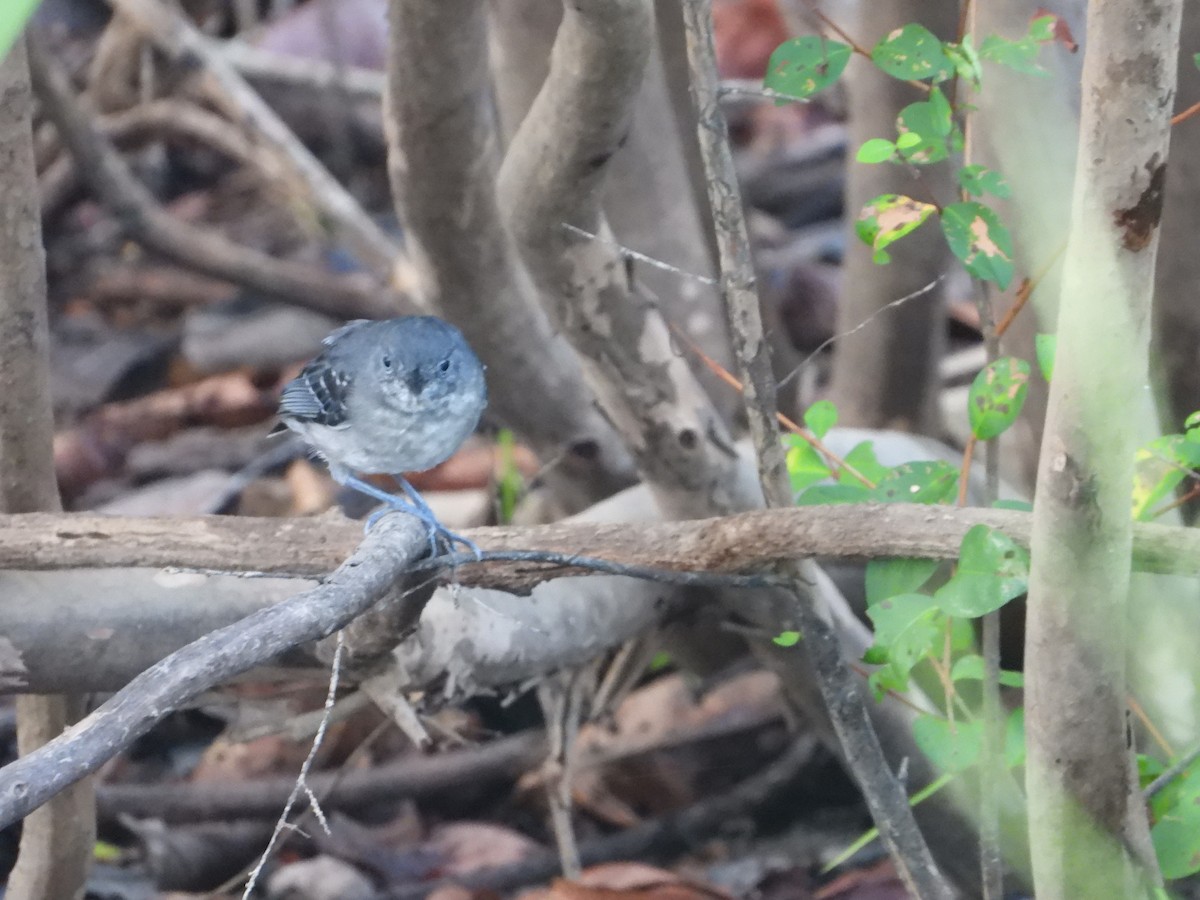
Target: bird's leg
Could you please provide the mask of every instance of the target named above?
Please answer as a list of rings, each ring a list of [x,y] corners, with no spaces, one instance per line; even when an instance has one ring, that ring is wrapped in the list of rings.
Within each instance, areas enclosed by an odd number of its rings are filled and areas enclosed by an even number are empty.
[[[365,528],[369,531],[383,515],[393,511],[403,512],[415,516],[425,525],[433,556],[439,555],[439,537],[452,551],[455,541],[462,544],[481,560],[483,554],[475,543],[451,531],[441,524],[432,510],[420,495],[402,478],[396,477],[410,500],[388,492],[347,473],[336,479],[342,484],[380,501],[386,505],[369,516]]]
[[[452,551],[455,543],[461,544],[475,556],[478,561],[482,561],[482,551],[475,542],[444,527],[437,521],[436,516],[418,491],[401,475],[393,475],[395,479],[406,493],[412,504],[421,510],[428,516],[428,520],[436,523],[436,531],[446,542],[450,551]]]

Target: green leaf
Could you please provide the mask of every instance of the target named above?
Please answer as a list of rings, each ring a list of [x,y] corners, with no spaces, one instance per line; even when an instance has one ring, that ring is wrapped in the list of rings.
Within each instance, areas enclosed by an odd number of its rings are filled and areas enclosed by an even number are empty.
[[[933,204],[925,203],[903,195],[886,194],[877,197],[864,207],[855,223],[856,233],[862,241],[873,248],[875,263],[887,263],[890,259],[885,248],[916,229],[937,209]]]
[[[943,232],[952,251],[963,263],[970,274],[983,280],[996,282],[1001,289],[1007,288],[1014,272],[1012,243],[1010,234],[991,209],[974,200],[950,205],[944,208],[941,217]]]
[[[871,56],[876,65],[887,74],[900,80],[919,80],[932,79],[939,81],[948,79],[954,73],[954,65],[945,52],[943,43],[924,26],[914,23],[910,23],[890,33],[873,48]]]
[[[867,614],[874,626],[874,642],[870,659],[879,660],[881,653],[886,653],[887,687],[898,690],[906,689],[908,676],[914,666],[929,654],[942,638],[943,617],[931,597],[920,594],[904,594],[883,600],[867,609]]]
[[[783,439],[786,448],[785,461],[793,493],[796,494],[808,487],[831,477],[831,473],[824,459],[811,445],[798,435],[786,434]]]
[[[878,481],[876,490],[872,494],[872,499],[886,503],[898,502],[905,503],[936,504],[951,501],[957,497],[959,470],[955,467],[943,461],[922,461],[900,465],[890,470],[886,476]]]
[[[836,405],[828,400],[819,400],[808,407],[804,414],[804,422],[808,429],[819,439],[823,439],[837,422],[838,414]]]
[[[1151,808],[1155,818],[1160,819],[1176,815],[1178,808],[1185,806],[1195,806],[1200,804],[1200,766],[1192,765],[1167,783],[1151,800]],[[1161,765],[1154,777],[1163,772]]]
[[[893,558],[891,559],[875,559],[868,562],[865,575],[866,599],[869,606],[897,595],[915,592],[926,583],[940,565],[937,560],[913,558]]]
[[[1056,334],[1037,333],[1035,337],[1035,351],[1039,368],[1044,379],[1048,382],[1052,379],[1056,350],[1057,338]]]
[[[1016,71],[1028,74],[1043,75],[1048,74],[1036,61],[1040,48],[1038,42],[1027,36],[1016,40],[1010,40],[994,35],[988,35],[979,48],[979,56],[983,59],[1004,65]]]
[[[0,61],[4,60],[12,47],[23,31],[26,24],[33,14],[39,4],[40,0],[5,0],[0,6]]]
[[[784,631],[772,638],[773,643],[782,647],[792,647],[798,644],[802,638],[798,631]]]
[[[1029,501],[1014,499],[998,499],[990,505],[995,509],[1006,509],[1024,512],[1032,512],[1034,506]]]
[[[983,657],[977,654],[969,654],[956,660],[951,669],[951,677],[952,681],[967,680],[983,680],[984,674],[984,662]],[[999,674],[999,683],[1004,686],[1020,688],[1024,685],[1023,673],[1018,672],[1001,670]]]
[[[978,373],[971,386],[968,399],[968,413],[971,430],[977,440],[986,441],[999,436],[1013,424],[1023,408],[1026,397],[1031,368],[1028,363],[1015,357],[1002,357],[990,363]]]
[[[965,35],[961,44],[947,43],[943,45],[944,51],[954,66],[959,77],[968,82],[974,90],[978,91],[981,85],[982,77],[982,71],[980,59],[969,35]]]
[[[961,544],[959,564],[955,573],[934,595],[939,606],[951,617],[975,618],[994,610],[1027,591],[1029,557],[1026,551],[1001,532],[984,525],[975,525],[967,532]]]
[[[1058,17],[1052,14],[1048,14],[1036,17],[1031,20],[1028,31],[1028,37],[1035,42],[1042,43],[1052,42],[1055,38],[1054,30]]]
[[[954,125],[953,118],[953,111],[949,101],[939,87],[935,86],[931,88],[928,102],[930,106],[935,129],[942,137],[950,135]]]
[[[877,461],[871,440],[858,443],[848,454],[843,457],[844,461],[872,483],[877,484],[888,475],[890,470]],[[856,478],[843,470],[839,474],[838,479],[839,483],[857,485],[861,486],[861,482]]]
[[[1163,877],[1167,880],[1174,880],[1200,872],[1200,807],[1192,805],[1177,808],[1172,815],[1160,819],[1151,829],[1151,838]]]
[[[872,498],[871,492],[863,486],[854,484],[836,484],[832,485],[818,484],[804,491],[796,500],[797,506],[848,504],[869,502]]]
[[[1135,519],[1144,521],[1153,518],[1153,512],[1161,502],[1174,492],[1184,478],[1200,465],[1200,444],[1190,440],[1181,435],[1173,434],[1160,436],[1137,450],[1135,457],[1135,466],[1133,496],[1133,514]]]
[[[874,138],[866,141],[859,149],[856,155],[856,161],[864,163],[880,163],[890,160],[896,153],[896,144],[886,139],[880,138]]]
[[[897,118],[897,130],[903,141],[898,140],[896,146],[905,161],[919,165],[929,164],[945,160],[949,154],[946,139],[953,127],[946,104],[947,115],[943,117],[937,105],[929,101],[920,101],[904,107]],[[940,96],[940,92],[935,88],[935,92]]]
[[[1159,759],[1139,752],[1136,756],[1136,762],[1138,771],[1139,787],[1143,790],[1165,770],[1165,766]]]
[[[1024,707],[1018,707],[1010,715],[1006,724],[1004,756],[1007,767],[1014,768],[1024,765],[1026,760],[1026,749],[1024,711]]]
[[[1200,53],[1198,53],[1193,55],[1193,61],[1197,68],[1200,68]]]
[[[982,721],[959,721],[953,724],[943,718],[923,714],[916,717],[913,723],[914,739],[918,746],[940,771],[955,772],[963,771],[977,764],[982,752],[984,730]]]
[[[806,98],[833,84],[840,77],[850,58],[852,51],[848,45],[813,35],[808,35],[786,41],[778,46],[770,57],[764,82],[766,88],[800,99]]]
[[[1200,410],[1189,415],[1185,420],[1184,427],[1189,430],[1195,428],[1200,427]]]
[[[673,662],[672,658],[667,651],[660,650],[655,653],[649,665],[649,672],[660,672],[672,666]]]
[[[981,197],[988,193],[1002,199],[1008,198],[1011,194],[1010,187],[1006,181],[999,173],[977,164],[962,167],[957,174],[958,182],[963,189],[973,196]]]

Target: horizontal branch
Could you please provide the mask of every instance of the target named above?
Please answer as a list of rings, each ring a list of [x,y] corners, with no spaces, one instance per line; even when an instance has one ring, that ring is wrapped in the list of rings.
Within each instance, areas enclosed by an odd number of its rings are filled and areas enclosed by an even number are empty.
[[[956,558],[963,535],[979,523],[1002,530],[1020,545],[1028,546],[1030,514],[1013,510],[969,509],[903,504],[864,504],[761,510],[721,518],[649,524],[604,524],[575,522],[529,527],[490,527],[463,531],[485,551],[531,550],[599,557],[619,564],[677,571],[739,572],[784,558],[805,557],[857,560],[885,557]],[[125,518],[88,514],[33,514],[0,516],[0,568],[27,570],[128,567],[165,567],[206,571],[263,573],[300,576],[324,575],[342,563],[362,539],[361,523],[328,517],[293,519],[235,517],[169,518]],[[1134,570],[1166,574],[1200,575],[1200,533],[1193,529],[1138,522],[1134,528]],[[455,578],[462,584],[521,590],[547,576],[530,562],[498,561],[458,567]],[[556,566],[554,575],[579,574],[582,570]]]

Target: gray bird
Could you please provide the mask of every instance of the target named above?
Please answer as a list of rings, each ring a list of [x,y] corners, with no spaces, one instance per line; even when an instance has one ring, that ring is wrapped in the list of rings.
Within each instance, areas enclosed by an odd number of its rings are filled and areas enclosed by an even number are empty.
[[[400,473],[430,469],[450,457],[474,430],[487,403],[484,368],[457,328],[433,316],[409,316],[381,321],[354,320],[324,338],[325,350],[305,366],[301,373],[283,389],[279,410],[282,424],[299,434],[328,464],[333,480],[386,503],[386,511],[397,510],[417,516],[426,526],[436,556],[438,538],[465,545],[478,556],[478,546],[444,527],[421,496]],[[403,489],[408,499],[382,491],[357,477],[354,473],[393,475]],[[368,520],[369,527],[382,512]]]

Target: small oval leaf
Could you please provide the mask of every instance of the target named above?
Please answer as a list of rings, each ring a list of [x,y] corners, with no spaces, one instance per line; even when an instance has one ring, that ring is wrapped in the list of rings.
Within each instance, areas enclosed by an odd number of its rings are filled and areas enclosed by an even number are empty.
[[[1026,361],[1013,357],[1003,357],[988,364],[976,377],[969,391],[968,412],[971,430],[976,439],[986,441],[997,437],[1011,426],[1022,410],[1026,397],[1031,368]]]
[[[860,147],[856,156],[856,161],[871,164],[879,163],[887,161],[895,155],[897,148],[897,144],[882,138],[874,138],[868,140]]]
[[[804,99],[833,84],[844,71],[852,52],[848,45],[813,35],[808,35],[786,41],[778,46],[770,57],[764,83],[765,88],[799,99]]]
[[[944,234],[952,252],[961,260],[970,274],[980,279],[995,282],[1002,290],[1007,287],[1014,273],[1012,241],[1009,233],[992,209],[974,201],[951,204],[942,210],[941,221]]]
[[[878,67],[890,76],[903,80],[947,80],[954,72],[954,65],[945,52],[943,44],[933,33],[920,24],[911,23],[891,32],[872,49],[871,57]]]

